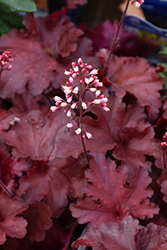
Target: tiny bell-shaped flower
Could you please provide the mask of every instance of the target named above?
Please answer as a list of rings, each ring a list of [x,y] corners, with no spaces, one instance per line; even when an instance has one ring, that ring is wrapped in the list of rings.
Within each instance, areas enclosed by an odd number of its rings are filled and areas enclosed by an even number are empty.
[[[69,128],[72,128],[74,125],[72,123],[68,123],[65,125]]]
[[[75,132],[77,135],[81,133],[81,128],[79,128],[75,130]]]

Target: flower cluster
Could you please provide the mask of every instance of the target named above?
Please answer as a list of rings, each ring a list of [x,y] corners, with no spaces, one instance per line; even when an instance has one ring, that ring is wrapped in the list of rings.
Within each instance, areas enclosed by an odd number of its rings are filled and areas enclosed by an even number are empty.
[[[87,137],[89,140],[93,136],[88,132],[83,130],[82,125],[82,118],[85,113],[90,111],[91,108],[95,105],[101,105],[104,111],[109,111],[109,108],[107,106],[108,98],[102,94],[100,89],[103,85],[103,83],[99,81],[98,76],[97,78],[98,70],[96,69],[92,69],[92,66],[88,64],[83,62],[82,58],[79,58],[77,63],[73,62],[72,67],[69,71],[65,71],[64,74],[68,76],[68,80],[65,85],[61,86],[65,95],[65,99],[58,96],[54,96],[55,105],[50,108],[53,112],[60,108],[64,108],[64,112],[66,113],[67,117],[71,117],[76,124],[77,128],[75,131],[76,134],[82,134],[82,138]],[[84,100],[85,94],[88,90],[94,94],[94,99],[88,102]],[[75,125],[72,123],[68,123],[65,125],[69,128],[71,128]]]
[[[163,142],[161,144],[162,147],[166,148],[167,146],[167,133],[166,131],[163,137]]]
[[[131,4],[135,4],[136,7],[140,7],[144,2],[144,0],[134,0],[130,1]]]
[[[12,65],[10,64],[8,64],[8,62],[12,62],[13,60],[12,56],[12,52],[11,50],[6,50],[8,51],[4,51],[2,54],[1,56],[0,54],[0,63],[1,67],[0,69],[0,73],[2,73],[2,71],[8,69],[6,70],[10,70],[12,67]]]

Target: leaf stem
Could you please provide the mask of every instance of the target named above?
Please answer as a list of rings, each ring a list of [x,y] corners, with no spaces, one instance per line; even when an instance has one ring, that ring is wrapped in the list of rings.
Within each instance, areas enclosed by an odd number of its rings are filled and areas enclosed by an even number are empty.
[[[166,168],[166,147],[163,147],[163,167],[162,165],[164,171]]]
[[[13,198],[14,196],[14,195],[6,186],[2,181],[0,178],[0,186],[9,197]]]
[[[78,224],[77,220],[76,223],[74,225],[71,229],[67,237],[67,238],[64,248],[61,250],[68,250],[68,248],[70,241],[72,235]]]
[[[103,73],[103,77],[105,77],[107,72],[107,68],[111,58],[111,56],[114,50],[115,46],[118,36],[121,27],[127,11],[130,1],[131,0],[128,0],[124,11],[121,18],[120,22],[118,24],[118,28],[116,33],[112,41],[111,47],[110,48],[110,52],[107,60],[105,65],[104,66]]]

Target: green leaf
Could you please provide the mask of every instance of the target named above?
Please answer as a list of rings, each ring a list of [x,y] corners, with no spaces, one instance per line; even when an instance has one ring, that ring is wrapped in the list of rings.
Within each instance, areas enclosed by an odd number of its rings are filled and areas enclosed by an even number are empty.
[[[167,54],[167,47],[164,47],[162,51],[158,52],[161,54]]]
[[[35,12],[36,10],[36,6],[34,2],[32,1],[34,0],[0,0],[0,3],[6,6],[15,10],[15,11],[22,12]]]
[[[11,28],[11,26],[5,21],[0,20],[0,36],[3,34],[8,33]]]

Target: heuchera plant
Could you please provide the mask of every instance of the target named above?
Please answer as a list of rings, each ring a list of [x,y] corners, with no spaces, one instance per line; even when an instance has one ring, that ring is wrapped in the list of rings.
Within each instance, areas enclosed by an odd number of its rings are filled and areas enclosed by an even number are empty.
[[[163,80],[157,72],[162,71],[163,67],[155,67],[140,57],[125,56],[129,50],[128,45],[130,38],[141,55],[141,48],[135,36],[127,33],[121,26],[129,3],[134,4],[138,7],[144,1],[127,1],[127,5],[120,22],[111,24],[108,20],[91,30],[75,26],[68,16],[68,11],[80,4],[85,4],[85,0],[68,1],[66,7],[44,18],[35,18],[32,13],[25,15],[24,20],[25,29],[18,30],[14,28],[0,37],[0,101],[1,105],[0,112],[0,250],[21,250],[25,249],[38,250],[68,250],[72,249],[115,250],[158,250],[167,249],[167,156],[167,100],[162,92]]]

